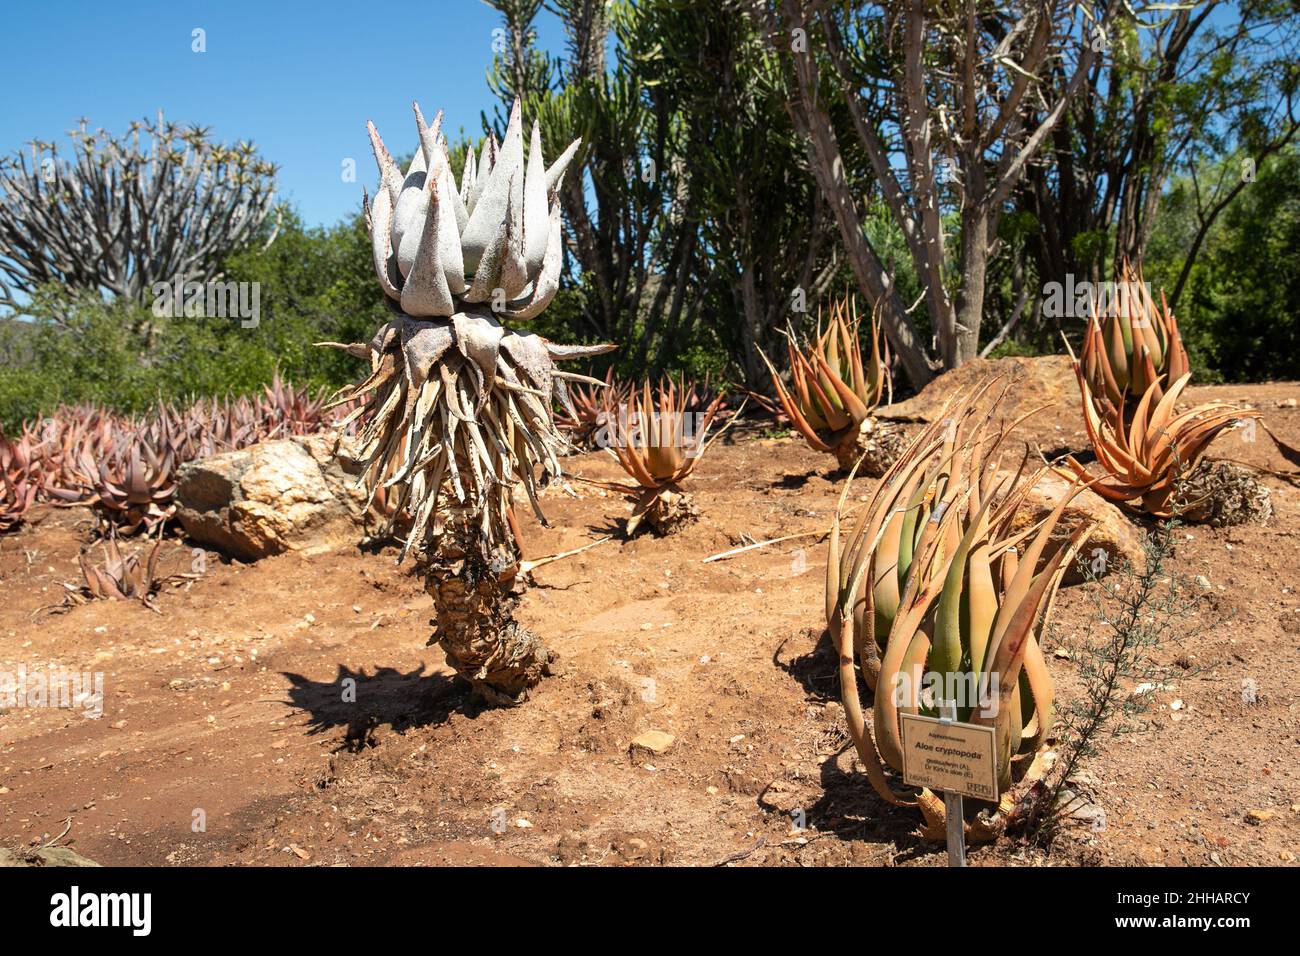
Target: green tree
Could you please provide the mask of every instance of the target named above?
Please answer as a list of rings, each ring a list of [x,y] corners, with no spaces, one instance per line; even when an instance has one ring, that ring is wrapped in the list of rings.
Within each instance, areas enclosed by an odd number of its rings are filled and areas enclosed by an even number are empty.
[[[1194,368],[1214,378],[1242,381],[1300,378],[1300,316],[1293,305],[1300,300],[1300,264],[1295,257],[1300,245],[1300,149],[1292,147],[1259,167],[1257,176],[1214,224],[1191,268],[1178,313],[1180,325]],[[1187,270],[1191,236],[1200,229],[1192,179],[1188,176],[1175,179],[1163,204],[1150,244],[1149,277],[1154,285],[1166,284]],[[1216,176],[1223,165],[1239,168],[1240,156],[1203,166],[1199,174],[1201,181]]]

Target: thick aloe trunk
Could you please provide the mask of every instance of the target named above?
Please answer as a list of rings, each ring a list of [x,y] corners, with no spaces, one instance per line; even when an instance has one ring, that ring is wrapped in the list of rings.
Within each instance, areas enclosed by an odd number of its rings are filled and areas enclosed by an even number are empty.
[[[864,420],[856,432],[846,436],[833,450],[841,472],[848,472],[861,460],[860,473],[872,477],[882,477],[907,445],[906,435],[900,427],[869,417]]]
[[[458,509],[447,510],[445,530],[425,562],[425,587],[435,603],[436,629],[428,645],[438,644],[446,654],[447,663],[489,703],[508,706],[525,700],[531,688],[550,673],[555,656],[537,636],[514,620],[514,611],[519,600],[512,592],[518,561],[500,549],[491,560],[482,553],[475,517]]]

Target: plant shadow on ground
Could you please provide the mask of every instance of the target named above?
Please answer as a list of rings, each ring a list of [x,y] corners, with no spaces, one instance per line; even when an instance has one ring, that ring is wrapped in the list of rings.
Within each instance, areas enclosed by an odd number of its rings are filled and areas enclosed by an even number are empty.
[[[821,470],[814,468],[802,474],[787,474],[771,484],[774,487],[789,490],[799,490],[806,486],[810,480],[821,476]]]
[[[394,668],[382,667],[370,674],[339,665],[337,677],[331,681],[315,681],[295,673],[281,672],[290,682],[289,703],[310,715],[308,734],[315,735],[343,725],[347,729],[338,749],[355,753],[376,745],[374,734],[379,727],[387,725],[396,732],[444,723],[456,710],[472,718],[482,710],[467,683],[440,673],[424,674],[423,665],[406,674]]]
[[[1062,462],[1068,456],[1072,456],[1081,464],[1087,465],[1096,462],[1096,455],[1090,446],[1077,448],[1066,445],[1062,445],[1049,449],[1041,449],[1042,457],[1049,462],[1056,463]]]
[[[847,740],[821,763],[820,774],[822,795],[805,810],[808,820],[816,823],[819,830],[832,833],[841,841],[859,841],[892,847],[891,864],[919,859],[937,851],[935,845],[922,841],[914,832],[921,822],[918,810],[892,806],[876,793],[863,771],[842,769],[840,762],[846,752],[855,757],[852,741]],[[838,655],[827,629],[822,629],[812,651],[786,660],[779,658],[785,641],[773,655],[773,663],[798,682],[810,702],[821,704],[839,701]],[[865,716],[870,720],[872,693],[860,680],[859,691]],[[760,805],[769,810],[776,809],[765,804],[760,796]],[[811,636],[815,629],[806,629],[802,635]]]
[[[594,521],[586,525],[586,530],[594,537],[608,536],[613,537],[616,543],[626,543],[631,540],[626,533],[627,518],[619,515],[603,516],[603,520]]]
[[[824,704],[829,701],[838,701],[838,657],[827,630],[823,628],[812,651],[786,660],[781,660],[781,652],[793,637],[788,638],[779,645],[773,655],[773,664],[793,678],[803,689],[809,700]],[[808,628],[800,633],[804,636],[811,636],[816,629]]]

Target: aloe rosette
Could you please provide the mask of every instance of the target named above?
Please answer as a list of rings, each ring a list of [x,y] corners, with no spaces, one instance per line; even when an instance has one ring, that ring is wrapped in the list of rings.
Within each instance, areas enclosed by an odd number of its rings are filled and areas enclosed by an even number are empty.
[[[941,697],[953,696],[959,719],[996,728],[1000,814],[1008,811],[1011,786],[1035,779],[1041,771],[1041,746],[1053,721],[1054,689],[1038,640],[1069,562],[1092,529],[1085,524],[1065,543],[1051,537],[1080,484],[1043,517],[1025,522],[1027,497],[1046,469],[1028,470],[1028,453],[1014,472],[1000,469],[1004,446],[1015,425],[993,425],[992,381],[953,397],[940,418],[918,433],[876,486],[851,530],[844,523],[852,476],[842,492],[830,538],[825,611],[832,639],[839,646],[841,695],[850,734],[873,788],[892,804],[921,807],[930,833],[942,833],[943,803],[931,792],[904,787],[889,772],[903,772],[901,715],[909,712],[941,717]],[[871,715],[865,716],[856,686],[859,672],[874,691]]]

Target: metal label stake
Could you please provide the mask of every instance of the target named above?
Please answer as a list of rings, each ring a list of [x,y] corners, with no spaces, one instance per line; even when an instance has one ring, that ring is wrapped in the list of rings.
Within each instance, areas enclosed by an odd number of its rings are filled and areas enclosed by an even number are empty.
[[[995,728],[987,725],[957,721],[957,702],[945,700],[939,702],[939,717],[903,712],[899,716],[903,750],[903,780],[912,786],[926,788],[935,794],[943,793],[946,819],[946,832],[950,866],[966,866],[964,834],[964,796],[996,803],[998,793]]]
[[[944,797],[946,816],[948,859],[949,867],[966,867],[966,849],[964,839],[964,816],[963,797],[961,793],[945,789]],[[952,724],[957,718],[956,701],[944,701],[941,706],[941,723]]]

